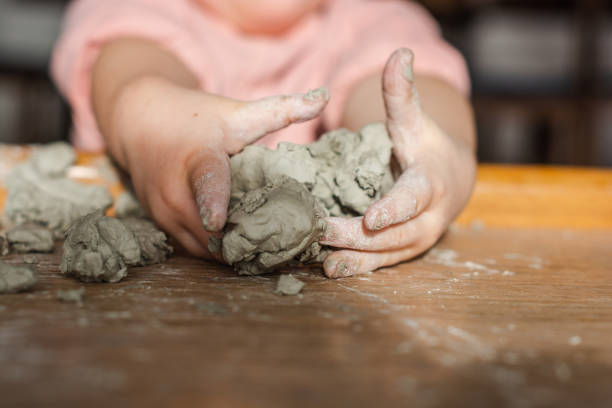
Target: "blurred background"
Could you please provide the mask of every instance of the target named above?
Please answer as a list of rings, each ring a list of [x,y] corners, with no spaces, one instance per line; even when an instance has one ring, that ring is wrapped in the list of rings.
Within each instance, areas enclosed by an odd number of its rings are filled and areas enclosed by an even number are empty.
[[[479,130],[479,161],[484,162],[612,166],[612,1],[602,0],[421,0],[423,4],[432,12],[441,24],[445,37],[465,55],[470,66],[473,85],[473,98]],[[68,0],[0,0],[0,143],[40,143],[67,138],[70,122],[69,112],[48,77],[47,64],[53,43],[59,32],[62,13]]]

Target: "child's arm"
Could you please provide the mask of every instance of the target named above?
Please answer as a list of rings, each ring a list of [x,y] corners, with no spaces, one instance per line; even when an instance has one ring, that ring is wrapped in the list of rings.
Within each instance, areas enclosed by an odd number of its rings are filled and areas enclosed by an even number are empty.
[[[364,217],[350,219],[330,218],[326,235],[321,243],[347,249],[332,253],[325,261],[325,273],[331,277],[347,276],[367,272],[417,256],[435,243],[469,200],[475,177],[475,130],[473,116],[469,102],[455,88],[434,77],[418,77],[413,81],[412,63],[413,55],[408,49],[400,49],[390,57],[382,75],[365,80],[355,88],[347,103],[343,120],[345,126],[356,129],[372,121],[385,121],[394,145],[394,153],[402,172],[391,192],[367,209]]]
[[[125,38],[106,43],[96,61],[92,77],[92,101],[97,121],[109,150],[121,166],[130,173],[137,196],[158,224],[176,238],[193,254],[207,256],[209,232],[220,231],[225,222],[230,190],[230,175],[229,156],[268,133],[298,122],[312,119],[320,113],[327,103],[327,93],[322,91],[303,94],[275,96],[251,102],[245,102],[214,95],[200,90],[196,79],[178,59],[155,43],[144,40]]]

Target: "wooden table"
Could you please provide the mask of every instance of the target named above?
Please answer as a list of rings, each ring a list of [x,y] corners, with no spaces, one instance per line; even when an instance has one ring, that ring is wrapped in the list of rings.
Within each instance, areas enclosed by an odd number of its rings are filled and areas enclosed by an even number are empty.
[[[612,172],[578,169],[482,166],[472,203],[433,250],[419,259],[364,276],[333,280],[326,279],[318,268],[291,271],[307,284],[301,296],[283,297],[274,293],[277,276],[238,277],[226,266],[178,255],[165,264],[133,269],[120,284],[83,284],[59,275],[60,254],[38,255],[40,281],[31,293],[0,296],[0,406],[106,407],[111,406],[232,407],[370,406],[569,407],[610,407],[612,399]],[[83,306],[57,301],[56,290],[84,286],[86,291]],[[24,256],[14,254],[7,259],[18,262]]]

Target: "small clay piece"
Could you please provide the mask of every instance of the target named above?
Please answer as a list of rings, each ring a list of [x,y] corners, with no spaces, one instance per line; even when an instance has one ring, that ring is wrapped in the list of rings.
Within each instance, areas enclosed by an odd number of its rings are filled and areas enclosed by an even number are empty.
[[[59,290],[56,293],[57,299],[63,302],[75,303],[79,306],[81,306],[83,302],[83,298],[85,291],[85,287],[81,287],[77,289]]]
[[[392,145],[384,125],[378,123],[365,126],[357,133],[342,129],[335,130],[322,135],[318,141],[308,146],[310,152],[319,165],[316,184],[312,191],[315,196],[325,203],[331,216],[347,216],[362,215],[369,206],[393,186],[393,179],[390,167]]]
[[[38,258],[35,256],[31,255],[27,255],[23,257],[23,262],[26,264],[37,264],[38,262]]]
[[[15,252],[22,253],[28,253],[32,252],[45,253],[52,252],[54,248],[54,241],[52,232],[49,229],[39,225],[29,223],[16,226],[7,232],[6,237],[11,249]]]
[[[9,246],[8,242],[5,237],[4,237],[0,235],[0,256],[5,256],[9,254]]]
[[[70,228],[67,233],[67,237],[64,243],[61,267],[62,274],[74,275],[81,280],[87,282],[91,281],[102,282],[118,282],[127,275],[127,265],[135,265],[140,262],[141,254],[139,243],[133,233],[118,219],[104,216],[103,211],[99,210],[77,220]]]
[[[105,187],[93,185],[84,185],[67,178],[52,178],[38,173],[31,161],[15,168],[7,177],[5,181],[8,192],[5,204],[5,213],[11,221],[18,225],[29,222],[37,223],[45,226],[54,231],[56,236],[62,236],[73,221],[99,208],[108,209],[112,203],[112,198]]]
[[[134,234],[140,247],[140,260],[135,264],[141,266],[153,264],[158,264],[164,262],[173,252],[173,248],[166,243],[167,237],[165,233],[157,228],[154,223],[148,220],[140,218],[125,218],[120,221]]]
[[[384,125],[379,123],[365,126],[357,133],[341,129],[326,133],[318,141],[308,145],[281,143],[275,151],[259,145],[249,145],[240,153],[231,157],[232,186],[228,218],[222,242],[224,259],[236,268],[240,274],[259,274],[269,272],[285,263],[321,262],[330,251],[316,243],[325,230],[324,216],[349,216],[362,215],[368,207],[393,186],[393,179],[390,164],[392,145]]]
[[[279,277],[276,288],[275,293],[283,295],[296,295],[301,292],[301,291],[305,285],[305,283],[299,280],[290,274],[284,274]]]
[[[141,218],[145,217],[146,213],[132,192],[126,191],[119,195],[115,203],[115,213],[118,218],[134,217]]]
[[[227,227],[222,243],[224,259],[236,268],[240,275],[255,275],[267,272],[290,261],[304,251],[308,249],[323,235],[326,225],[324,220],[325,210],[304,185],[291,178],[283,177],[264,187],[246,193],[236,205],[229,210]]]
[[[67,142],[55,142],[35,148],[31,154],[30,161],[34,168],[39,174],[50,177],[60,177],[64,175],[69,166],[75,162],[76,156],[73,148]]]
[[[24,265],[13,265],[0,261],[0,293],[16,293],[30,289],[37,281],[37,271],[33,267]]]

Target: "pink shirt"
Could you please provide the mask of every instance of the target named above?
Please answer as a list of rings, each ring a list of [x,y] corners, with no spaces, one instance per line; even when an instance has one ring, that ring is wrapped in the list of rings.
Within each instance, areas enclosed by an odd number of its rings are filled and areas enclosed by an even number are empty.
[[[124,36],[141,37],[155,41],[172,52],[195,74],[206,91],[237,99],[248,100],[277,94],[302,92],[325,85],[330,91],[331,100],[321,117],[265,136],[261,141],[272,148],[280,141],[308,143],[316,139],[319,128],[333,129],[339,126],[347,97],[353,85],[362,78],[381,70],[390,54],[399,47],[410,47],[415,53],[415,71],[441,77],[464,93],[469,93],[469,79],[465,63],[461,55],[441,38],[437,24],[420,5],[400,0],[331,0],[318,12],[305,17],[285,35],[277,37],[254,36],[240,32],[209,14],[192,0],[77,0],[71,4],[65,20],[63,32],[55,47],[52,63],[52,75],[72,107],[74,127],[73,142],[78,149],[95,151],[104,149],[104,142],[96,123],[90,102],[91,72],[101,46],[107,41]]]

